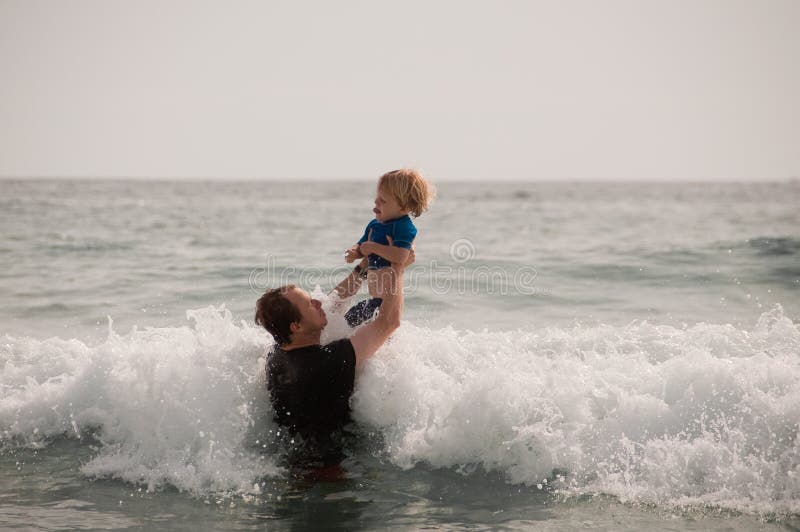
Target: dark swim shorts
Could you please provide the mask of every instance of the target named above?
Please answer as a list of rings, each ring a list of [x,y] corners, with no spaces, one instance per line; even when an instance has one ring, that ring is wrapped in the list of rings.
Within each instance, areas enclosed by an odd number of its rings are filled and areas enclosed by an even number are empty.
[[[372,318],[382,303],[382,298],[370,298],[361,301],[349,309],[345,315],[345,319],[350,327],[355,327]]]

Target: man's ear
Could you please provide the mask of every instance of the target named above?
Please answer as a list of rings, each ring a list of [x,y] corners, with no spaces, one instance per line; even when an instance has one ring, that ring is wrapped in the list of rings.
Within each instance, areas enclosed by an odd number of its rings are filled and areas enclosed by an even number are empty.
[[[294,322],[290,323],[290,331],[293,333],[297,332],[301,327],[300,323],[298,322]]]

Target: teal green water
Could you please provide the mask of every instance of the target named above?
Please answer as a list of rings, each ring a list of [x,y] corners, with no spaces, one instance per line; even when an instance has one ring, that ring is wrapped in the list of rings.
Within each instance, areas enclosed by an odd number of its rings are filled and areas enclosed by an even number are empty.
[[[676,324],[704,321],[749,325],[776,302],[794,316],[799,310],[800,187],[797,183],[745,184],[443,184],[431,211],[415,221],[420,231],[411,303],[406,312],[414,321],[472,329],[486,325],[495,330],[578,322],[622,324],[637,318]],[[342,250],[356,240],[371,217],[373,187],[358,183],[60,182],[2,182],[0,222],[4,236],[0,249],[0,324],[5,332],[39,337],[105,335],[107,315],[122,327],[175,324],[187,309],[224,302],[237,316],[250,320],[253,298],[263,286],[294,269],[290,280],[330,288],[343,274]],[[526,289],[523,293],[514,286],[514,274]]]
[[[567,498],[532,487],[509,484],[501,476],[478,473],[466,476],[454,471],[418,467],[408,472],[374,463],[351,465],[347,479],[335,482],[310,482],[281,479],[267,480],[261,495],[244,496],[214,493],[195,497],[168,487],[153,492],[116,480],[89,481],[75,472],[75,460],[89,460],[93,449],[78,442],[60,441],[45,450],[0,455],[0,462],[6,481],[0,500],[0,521],[6,529],[74,530],[365,530],[472,529],[565,531],[570,530],[795,530],[800,523],[797,517],[754,516],[716,508],[663,508],[649,504],[621,504],[616,498],[599,494]]]
[[[263,386],[263,366],[270,340],[252,324],[252,307],[261,290],[281,282],[295,282],[322,297],[346,271],[341,255],[369,222],[373,188],[358,183],[136,182],[3,181],[0,208],[0,523],[5,528],[72,529],[399,529],[440,528],[665,530],[796,529],[800,512],[800,297],[800,184],[442,184],[432,210],[418,219],[417,263],[405,274],[408,291],[403,327],[358,378],[353,401],[356,439],[342,481],[313,483],[291,480],[270,444],[272,422]],[[342,320],[327,300],[330,339],[346,333]]]

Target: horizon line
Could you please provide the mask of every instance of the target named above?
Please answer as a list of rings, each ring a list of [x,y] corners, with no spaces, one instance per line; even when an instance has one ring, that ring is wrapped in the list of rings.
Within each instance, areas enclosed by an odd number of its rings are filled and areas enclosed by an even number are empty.
[[[588,177],[584,176],[568,177],[555,177],[505,178],[493,179],[485,177],[455,177],[449,176],[432,178],[433,183],[507,183],[511,184],[532,183],[699,183],[787,183],[800,182],[800,175],[783,177],[719,177],[711,178],[689,177],[675,177],[671,178],[661,177]],[[375,176],[344,177],[256,176],[241,177],[201,176],[197,175],[186,176],[86,175],[0,175],[0,181],[61,181],[65,180],[82,181],[156,181],[173,182],[177,181],[198,182],[273,182],[277,183],[304,182],[324,182],[339,183],[346,182],[357,183],[375,181]]]

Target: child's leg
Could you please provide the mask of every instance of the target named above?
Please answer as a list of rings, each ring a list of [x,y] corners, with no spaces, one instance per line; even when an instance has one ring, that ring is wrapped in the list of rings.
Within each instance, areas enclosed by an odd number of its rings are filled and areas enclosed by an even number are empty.
[[[355,327],[371,319],[379,308],[382,302],[382,298],[369,298],[361,301],[349,309],[345,315],[345,319],[350,327]]]
[[[394,274],[392,268],[386,267],[387,268],[373,269],[369,270],[367,278],[370,299],[364,300],[351,307],[345,315],[345,319],[350,326],[354,327],[372,318],[382,303],[382,294],[391,290],[394,288]]]

